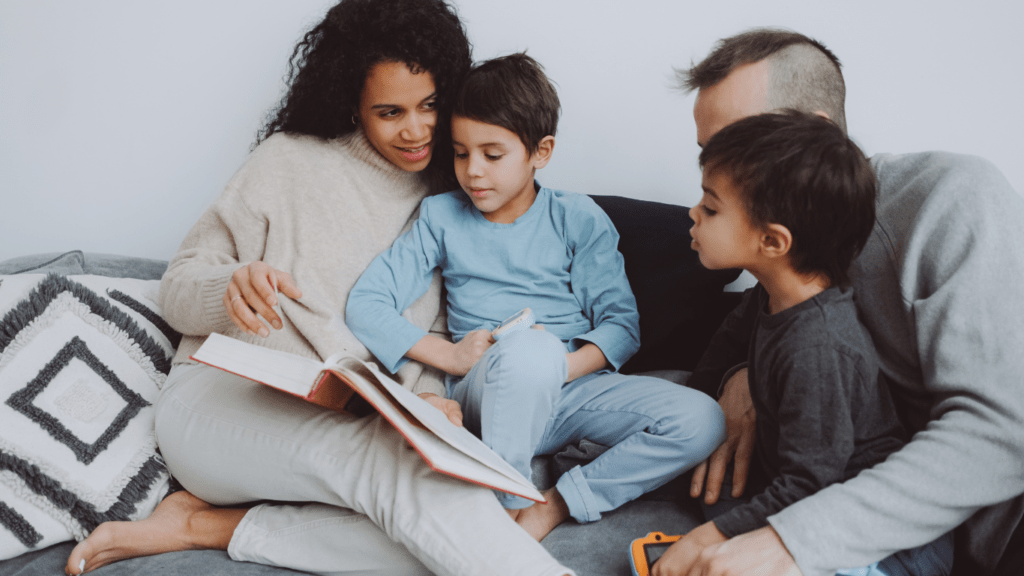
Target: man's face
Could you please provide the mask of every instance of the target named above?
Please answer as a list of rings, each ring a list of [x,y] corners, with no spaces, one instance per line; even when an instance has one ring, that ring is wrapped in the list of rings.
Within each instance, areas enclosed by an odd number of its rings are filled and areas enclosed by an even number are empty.
[[[758,62],[741,66],[735,69],[724,79],[717,84],[699,91],[694,106],[694,117],[696,125],[698,146],[703,147],[712,136],[722,128],[740,119],[768,111],[766,99],[769,75],[769,65],[766,59]]]

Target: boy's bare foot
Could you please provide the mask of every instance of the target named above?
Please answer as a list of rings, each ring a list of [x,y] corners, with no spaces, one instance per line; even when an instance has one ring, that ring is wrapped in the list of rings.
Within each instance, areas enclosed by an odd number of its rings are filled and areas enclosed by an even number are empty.
[[[75,575],[91,571],[116,561],[174,551],[194,549],[226,549],[235,528],[248,509],[217,508],[185,491],[178,491],[165,498],[147,519],[136,521],[112,521],[101,524],[83,541],[74,548],[65,567],[66,575]]]
[[[569,510],[564,500],[556,488],[550,488],[542,493],[547,503],[536,503],[527,508],[519,510],[514,520],[539,542],[558,525],[569,518]]]

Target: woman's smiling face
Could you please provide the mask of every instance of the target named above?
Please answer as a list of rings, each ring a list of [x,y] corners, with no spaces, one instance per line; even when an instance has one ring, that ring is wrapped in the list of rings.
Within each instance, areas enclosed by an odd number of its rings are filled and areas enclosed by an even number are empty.
[[[406,63],[386,61],[375,64],[368,72],[361,95],[358,116],[368,140],[381,155],[401,169],[410,172],[417,172],[426,168],[430,161],[433,150],[433,134],[437,123],[436,90],[432,75],[426,71],[414,73]]]

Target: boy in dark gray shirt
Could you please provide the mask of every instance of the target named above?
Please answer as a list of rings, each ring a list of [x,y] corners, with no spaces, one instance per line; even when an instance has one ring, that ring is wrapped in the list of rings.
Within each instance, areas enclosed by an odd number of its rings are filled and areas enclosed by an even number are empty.
[[[768,517],[789,505],[832,484],[842,482],[879,463],[905,443],[906,437],[879,371],[879,361],[868,333],[858,320],[847,270],[871,234],[874,222],[876,185],[874,173],[862,152],[830,121],[813,115],[791,112],[748,117],[720,130],[701,151],[703,198],[691,211],[693,246],[706,268],[744,268],[759,281],[718,331],[693,378],[700,380],[702,366],[746,346],[748,379],[756,415],[756,443],[746,490],[750,498],[732,499],[724,488],[722,500],[704,510],[713,519],[690,532],[669,549],[653,569],[654,576],[686,574],[704,548],[768,525]],[[952,567],[952,546],[949,534],[929,545],[898,553],[872,565],[838,572],[851,575],[945,575]]]

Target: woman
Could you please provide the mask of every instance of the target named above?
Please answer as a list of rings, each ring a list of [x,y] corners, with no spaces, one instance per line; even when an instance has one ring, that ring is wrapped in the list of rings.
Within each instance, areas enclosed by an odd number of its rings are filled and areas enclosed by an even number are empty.
[[[456,83],[470,65],[469,46],[459,19],[442,0],[343,0],[298,44],[292,57],[289,94],[259,135],[253,154],[187,236],[161,282],[161,306],[168,322],[185,335],[156,408],[156,427],[160,447],[171,472],[189,492],[172,494],[145,522],[104,524],[73,551],[66,570],[75,574],[126,557],[187,548],[223,548],[234,558],[321,573],[563,574],[567,572],[503,511],[491,492],[432,472],[381,417],[357,418],[325,410],[261,385],[188,360],[211,331],[317,359],[344,350],[369,360],[371,356],[345,326],[343,312],[349,290],[366,266],[411,224],[423,195],[454,185],[446,114]],[[458,405],[443,399],[440,375],[410,362],[396,377],[459,423]],[[426,330],[434,324],[440,309],[439,283],[408,310],[407,317]],[[258,505],[248,510],[224,508],[262,500],[323,503],[299,505]]]

